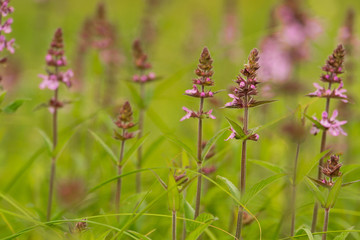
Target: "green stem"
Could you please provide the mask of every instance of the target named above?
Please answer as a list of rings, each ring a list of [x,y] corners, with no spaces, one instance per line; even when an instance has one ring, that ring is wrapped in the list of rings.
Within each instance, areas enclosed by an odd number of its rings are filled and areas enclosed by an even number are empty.
[[[300,148],[300,143],[297,144],[295,159],[294,163],[293,176],[292,188],[291,203],[291,231],[290,236],[294,236],[295,230],[295,226],[296,208],[296,177],[298,161],[299,154]]]
[[[118,178],[117,180],[117,184],[115,201],[115,205],[116,213],[119,213],[120,211],[121,189],[122,191],[122,178]],[[122,174],[122,162],[124,154],[125,143],[125,139],[121,141],[121,146],[120,155],[117,167],[117,174],[120,175]],[[123,136],[125,135],[126,131],[127,130],[123,129]],[[119,216],[117,216],[117,220],[119,221]]]
[[[315,202],[313,213],[313,217],[312,222],[311,232],[315,232],[316,230],[317,219],[319,206],[318,202]],[[320,152],[322,152],[325,150],[326,146],[326,142],[327,130],[323,130],[322,135],[321,143]],[[320,158],[318,166],[318,180],[322,180],[322,169],[324,156],[321,158]],[[331,98],[327,98],[326,101],[325,111],[327,112],[329,118],[330,99]],[[331,81],[328,86],[328,90],[331,90]]]
[[[326,240],[327,236],[327,233],[326,233],[328,229],[329,213],[330,209],[329,208],[325,208],[325,214],[324,221],[323,232],[324,232],[322,236],[322,240]]]
[[[242,143],[241,167],[240,182],[240,190],[242,197],[245,192],[246,180],[246,158],[247,142],[245,138]],[[235,239],[240,239],[242,229],[243,207],[239,206],[237,222],[237,225]],[[244,109],[244,125],[243,129],[246,135],[248,132],[248,121],[249,117],[248,106],[248,97],[246,93],[245,92],[244,100],[244,104],[245,108]]]
[[[138,139],[140,139],[143,135],[144,116],[145,112],[145,85],[146,84],[142,83],[140,85],[140,93],[141,103],[142,105],[140,109],[139,118],[139,124],[138,122],[139,128]],[[137,154],[137,163],[136,165],[137,169],[141,169],[142,161],[142,147],[141,145],[138,149]],[[139,171],[136,175],[136,191],[137,193],[141,192],[141,174]]]
[[[47,221],[50,221],[51,217],[51,213],[53,197],[54,183],[56,172],[56,157],[52,155],[51,164],[51,170],[50,174],[49,191],[48,199],[47,214]],[[57,107],[56,105],[58,101],[58,90],[57,88],[54,92],[54,99],[55,103],[53,117],[52,123],[53,137],[53,152],[54,152],[57,145],[58,134],[57,131]],[[57,67],[56,69],[56,76],[57,74]]]
[[[201,98],[200,101],[199,113],[198,130],[198,135],[197,154],[197,162],[198,160],[197,167],[198,174],[197,181],[198,179],[197,184],[196,200],[196,204],[194,218],[195,220],[199,214],[200,210],[201,192],[201,187],[202,177],[201,173],[202,167],[202,161],[201,157],[202,151],[202,118],[203,110],[204,98]],[[202,86],[202,92],[204,92],[204,86]]]

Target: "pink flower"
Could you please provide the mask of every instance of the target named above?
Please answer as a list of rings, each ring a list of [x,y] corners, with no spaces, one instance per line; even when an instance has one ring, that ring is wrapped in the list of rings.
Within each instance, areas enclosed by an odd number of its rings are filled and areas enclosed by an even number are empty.
[[[226,139],[224,140],[227,141],[231,139],[235,139],[236,138],[236,134],[237,134],[235,130],[231,127],[231,129],[230,127],[231,132],[230,136]]]
[[[47,75],[40,74],[37,76],[43,79],[43,81],[44,82],[40,83],[39,88],[42,89],[47,88],[51,90],[55,90],[59,87],[59,83],[57,79],[56,75],[53,74]]]
[[[60,73],[60,75],[61,81],[67,85],[67,87],[71,87],[71,78],[73,78],[74,74],[72,70],[70,69],[69,68],[66,72],[62,73]]]
[[[0,30],[3,31],[3,32],[8,34],[9,33],[12,31],[11,26],[12,22],[13,24],[13,20],[14,19],[10,18],[6,20],[4,24],[0,27]]]
[[[133,78],[134,83],[135,82],[139,82],[140,80],[140,76],[138,75],[134,75]]]
[[[345,133],[341,127],[341,126],[347,123],[347,121],[340,121],[336,120],[336,118],[338,115],[338,111],[336,110],[334,110],[332,115],[330,119],[328,118],[328,114],[325,110],[322,114],[322,119],[318,122],[327,130],[328,130],[331,135],[336,136],[340,135],[341,134],[346,136],[347,135],[346,131]],[[314,124],[313,127],[310,132],[315,135],[320,131]],[[314,120],[318,121],[316,117],[313,117]]]
[[[155,73],[151,72],[148,74],[148,78],[151,80],[154,80],[156,77]]]
[[[204,113],[206,116],[207,114],[207,117],[212,119],[216,119],[216,118],[213,114],[212,116],[212,111],[214,110],[210,109],[209,111]]]
[[[343,82],[340,82],[339,86],[333,90],[327,89],[326,89],[318,84],[319,83],[313,83],[316,89],[316,91],[308,94],[307,96],[313,97],[332,98],[338,98],[342,99],[343,102],[348,102],[347,97],[348,99],[347,95],[343,94],[348,90],[344,89],[343,88]]]
[[[198,115],[193,111],[185,107],[181,108],[186,112],[186,115],[179,120],[182,121],[188,119],[192,117],[197,117]]]
[[[4,17],[13,12],[14,10],[14,8],[13,7],[9,7],[8,4],[9,4],[9,0],[4,0],[1,5],[0,8],[0,13],[2,16],[3,17]]]
[[[185,92],[186,94],[193,95],[199,94],[199,93],[198,89],[196,85],[193,85],[193,89],[187,90]]]

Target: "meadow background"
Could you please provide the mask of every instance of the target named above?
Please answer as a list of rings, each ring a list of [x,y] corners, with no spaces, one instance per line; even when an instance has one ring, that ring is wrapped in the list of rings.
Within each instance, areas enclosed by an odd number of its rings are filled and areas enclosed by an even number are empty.
[[[251,49],[257,46],[261,53],[260,42],[268,33],[269,17],[272,8],[282,2],[270,0],[239,1],[234,5],[236,16],[236,38],[232,43],[224,44],[224,29],[226,10],[226,1],[216,0],[185,0],[159,1],[151,11],[150,18],[156,29],[153,40],[149,42],[143,41],[143,45],[155,72],[162,79],[147,85],[148,104],[144,132],[149,134],[144,143],[144,159],[143,168],[156,168],[157,173],[166,180],[172,160],[178,162],[184,157],[183,150],[166,136],[173,135],[196,152],[196,121],[192,119],[179,122],[184,113],[182,106],[198,109],[198,99],[185,96],[184,91],[190,87],[202,48],[208,46],[214,61],[214,90],[226,90],[215,95],[218,104],[214,105],[207,102],[206,109],[213,108],[217,120],[204,120],[204,139],[209,139],[220,130],[229,126],[225,118],[238,119],[243,110],[219,108],[228,101],[227,91],[244,64]],[[37,75],[45,72],[45,56],[55,30],[59,27],[63,28],[66,55],[70,66],[74,71],[80,31],[86,18],[94,16],[98,1],[12,0],[11,4],[15,9],[12,35],[16,40],[16,53],[10,57],[6,68],[2,68],[7,94],[5,104],[19,98],[28,99],[15,114],[0,114],[0,238],[4,239],[27,228],[45,221],[50,163],[50,159],[41,131],[51,136],[51,114],[45,109],[33,110],[40,104],[48,101],[52,95],[51,91],[38,89],[41,80]],[[55,201],[53,207],[53,219],[76,219],[113,213],[115,182],[111,182],[90,193],[88,191],[99,184],[117,175],[114,166],[108,155],[87,130],[95,132],[118,154],[121,145],[113,137],[114,121],[120,105],[128,99],[133,106],[135,122],[139,112],[132,89],[139,86],[130,82],[135,71],[131,48],[134,40],[140,37],[147,1],[138,0],[126,1],[105,1],[108,20],[116,26],[121,62],[116,69],[116,84],[111,94],[105,92],[106,76],[105,67],[97,51],[91,50],[85,55],[84,72],[80,85],[67,89],[61,86],[60,97],[73,102],[59,110],[59,143],[67,143],[57,162]],[[291,116],[297,105],[310,103],[307,115],[319,117],[324,108],[324,100],[315,100],[304,96],[308,93],[314,91],[312,83],[318,81],[322,66],[339,42],[339,29],[343,25],[347,8],[355,9],[355,34],[359,37],[360,18],[356,15],[360,9],[360,2],[355,0],[303,0],[303,9],[322,25],[322,33],[310,43],[310,58],[301,64],[296,73],[303,87],[302,93],[287,96],[286,92],[278,92],[273,97],[277,102],[250,110],[250,127],[263,125],[287,116]],[[247,182],[248,186],[274,174],[280,166],[290,174],[297,145],[289,139],[282,129],[285,119],[261,131],[259,141],[248,143],[248,157]],[[248,207],[257,217],[261,225],[262,239],[281,239],[289,236],[290,221],[289,206],[289,180],[285,177],[273,183],[252,200]],[[356,180],[360,172],[359,155],[360,112],[358,107],[360,84],[357,80],[360,71],[355,67],[353,83],[343,82],[352,99],[346,110],[347,115],[338,117],[349,121],[344,127],[349,136],[328,137],[328,145],[342,153],[343,172],[352,171],[343,178],[345,182]],[[329,230],[360,229],[360,183],[341,189],[338,201],[330,214]],[[216,171],[208,176],[226,188],[215,176],[225,176],[237,185],[240,166],[241,145],[239,141],[224,141],[231,132],[227,131],[216,143],[216,155],[206,162],[204,166],[216,166]],[[211,224],[233,234],[234,228],[229,230],[229,224],[236,211],[234,201],[223,191],[205,179],[202,200],[202,212],[210,213],[218,219]],[[142,173],[142,193],[135,194],[135,174],[124,177],[121,207],[121,213],[132,213],[138,201],[146,197],[140,209],[144,208],[164,190],[150,170]],[[142,234],[153,232],[147,236],[152,239],[171,239],[171,219],[163,216],[149,216],[143,215],[129,228]],[[303,182],[298,189],[296,226],[311,225],[314,197]],[[64,239],[69,225],[65,222],[51,227],[40,226],[18,237],[18,239]],[[301,148],[299,168],[305,167],[320,150],[320,135],[313,137],[309,133]],[[105,226],[88,223],[88,230],[78,237],[82,239],[111,239],[110,230]],[[114,216],[103,216],[91,220],[121,228],[130,216],[121,216],[118,224]],[[146,213],[169,215],[166,196],[154,204]],[[245,239],[260,239],[259,226],[254,222],[244,227]],[[229,235],[215,228],[210,228],[202,239],[233,239]],[[193,204],[196,187],[195,181],[187,190],[186,199]],[[135,153],[123,170],[129,172],[135,170]],[[354,230],[346,239],[360,239],[360,234]],[[261,166],[254,160],[268,162],[274,168]],[[101,104],[104,96],[111,98],[111,104]],[[357,66],[359,52],[355,50],[354,59]],[[180,238],[182,223],[179,219],[178,234]],[[331,233],[328,239],[333,239],[340,233]],[[309,175],[316,176],[316,166]],[[131,146],[136,140],[129,140],[127,147]],[[318,216],[322,224],[323,210]],[[261,96],[261,87],[258,99],[267,99]],[[312,125],[307,121],[308,130]],[[334,100],[331,109],[337,104]],[[193,170],[196,164],[192,162]]]

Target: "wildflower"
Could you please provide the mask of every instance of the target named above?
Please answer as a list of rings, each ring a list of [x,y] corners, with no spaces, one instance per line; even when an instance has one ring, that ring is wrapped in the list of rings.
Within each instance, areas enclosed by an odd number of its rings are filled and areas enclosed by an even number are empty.
[[[257,102],[253,96],[257,95],[257,84],[259,84],[256,78],[257,71],[260,67],[258,62],[259,58],[259,53],[257,49],[253,49],[250,54],[248,58],[249,61],[241,71],[242,75],[238,75],[235,81],[238,85],[238,87],[234,88],[233,93],[228,96],[234,100],[225,104],[225,108],[246,108],[254,106]]]
[[[348,91],[345,89],[343,89],[343,82],[341,81],[338,87],[333,89],[334,90],[328,89],[326,89],[318,84],[319,83],[313,83],[313,84],[316,89],[316,91],[308,94],[307,96],[313,97],[328,98],[337,98],[342,100],[342,102],[347,103],[348,101],[348,97],[344,93]]]
[[[340,169],[342,165],[339,161],[339,156],[337,155],[332,155],[327,161],[322,169],[323,174],[331,178],[336,177],[342,176],[341,175]]]
[[[61,82],[65,84],[67,87],[71,87],[71,78],[73,77],[73,73],[71,69],[64,72],[58,70],[60,67],[64,67],[68,64],[66,62],[66,58],[64,55],[64,48],[62,35],[62,31],[60,28],[55,31],[54,37],[51,43],[51,46],[45,58],[46,64],[48,67],[47,72],[48,70],[48,75],[41,74],[37,75],[44,80],[39,85],[39,89],[43,89],[47,88],[54,91],[57,90]]]
[[[121,107],[116,121],[114,121],[115,125],[119,128],[123,130],[121,134],[116,131],[114,131],[115,135],[114,138],[118,140],[125,140],[130,139],[135,137],[136,133],[137,132],[129,132],[125,131],[127,130],[134,127],[136,123],[133,123],[133,119],[132,115],[133,115],[132,109],[130,104],[127,100]]]
[[[340,135],[341,134],[346,136],[347,135],[346,131],[345,133],[341,127],[341,126],[347,123],[347,121],[340,121],[336,120],[337,114],[338,116],[338,111],[336,110],[334,110],[332,115],[330,119],[328,118],[328,114],[325,110],[322,114],[322,118],[320,121],[315,117],[313,117],[313,119],[319,122],[322,127],[326,130],[328,130],[331,135],[336,136]],[[320,130],[314,123],[313,126],[311,130],[311,134],[316,135]]]
[[[135,40],[133,44],[133,51],[134,63],[136,67],[139,71],[143,73],[146,70],[150,69],[152,66],[151,64],[147,62],[148,56],[144,53],[139,40]],[[148,72],[150,73],[139,75],[135,74],[133,77],[133,81],[139,83],[145,83],[150,82],[157,79],[156,74],[152,72]]]
[[[195,71],[195,73],[198,77],[192,80],[193,84],[193,88],[185,91],[185,95],[200,98],[200,107],[199,111],[194,111],[187,108],[183,106],[183,109],[187,114],[179,120],[182,121],[191,118],[198,118],[199,125],[198,131],[197,154],[197,160],[198,182],[196,196],[196,204],[195,209],[194,220],[198,216],[200,211],[201,185],[201,180],[202,166],[203,158],[201,157],[202,153],[202,119],[207,118],[216,119],[216,117],[212,114],[213,110],[211,109],[207,111],[203,110],[204,103],[204,99],[211,97],[215,94],[211,91],[206,91],[205,87],[213,86],[214,84],[212,77],[214,73],[212,69],[212,65],[213,61],[210,54],[209,50],[205,47],[203,49],[199,59],[199,63]],[[202,87],[199,91],[198,86]]]

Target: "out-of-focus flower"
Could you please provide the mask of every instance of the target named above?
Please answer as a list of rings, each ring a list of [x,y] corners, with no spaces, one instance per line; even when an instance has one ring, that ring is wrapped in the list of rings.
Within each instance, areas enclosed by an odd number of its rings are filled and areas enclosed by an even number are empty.
[[[114,122],[117,127],[123,130],[122,133],[118,133],[115,129],[114,132],[115,135],[114,138],[118,140],[126,140],[135,137],[136,133],[137,132],[127,132],[127,130],[135,126],[135,123],[131,120],[133,120],[133,116],[132,118],[133,112],[130,104],[127,100],[120,108],[119,114],[116,121]]]
[[[346,131],[345,133],[341,127],[341,126],[347,123],[347,121],[340,121],[336,120],[336,118],[338,115],[338,111],[336,110],[334,110],[332,115],[331,118],[328,118],[328,114],[325,110],[322,114],[322,118],[323,119],[319,120],[315,117],[312,118],[317,121],[321,124],[322,128],[323,127],[327,130],[328,130],[331,135],[336,136],[340,135],[341,134],[346,136],[347,135]],[[311,134],[316,135],[320,130],[314,123],[313,126],[311,130]]]
[[[64,83],[67,87],[71,87],[71,80],[73,76],[73,71],[70,69],[62,72],[60,68],[67,66],[66,58],[64,54],[64,48],[62,32],[61,28],[58,28],[55,32],[54,36],[47,54],[45,58],[46,63],[47,67],[47,75],[39,74],[38,77],[42,78],[42,82],[40,83],[39,88],[42,89],[48,88],[48,89],[53,91],[57,91],[60,85],[60,83]],[[49,102],[48,107],[49,111],[53,114],[55,113],[56,109],[63,107],[64,103],[58,100],[57,96],[56,98],[52,98]]]

